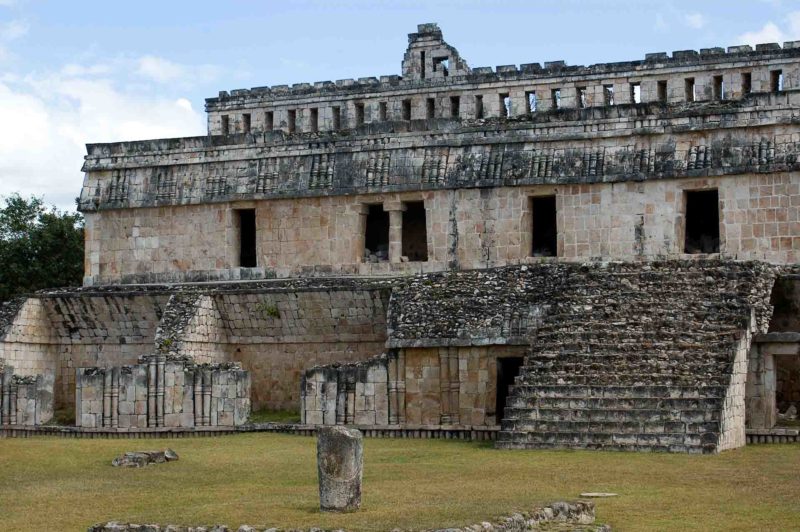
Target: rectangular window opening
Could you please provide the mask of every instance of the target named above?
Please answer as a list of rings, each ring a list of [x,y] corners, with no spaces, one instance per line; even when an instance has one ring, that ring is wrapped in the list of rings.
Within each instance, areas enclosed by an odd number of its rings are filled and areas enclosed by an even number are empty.
[[[426,101],[426,117],[429,119],[433,119],[435,116],[435,99],[433,98],[428,98]]]
[[[450,99],[450,110],[451,118],[458,119],[460,116],[460,97],[456,96],[452,96]]]
[[[667,80],[659,80],[657,84],[657,97],[659,102],[666,103],[668,98],[667,84]]]
[[[296,131],[297,115],[296,110],[289,110],[287,114],[288,116],[287,121],[288,119],[288,129],[289,133],[293,133]]]
[[[496,371],[496,397],[495,414],[496,424],[500,424],[505,414],[505,410],[510,392],[510,387],[515,384],[515,378],[519,375],[524,362],[524,357],[498,357]]]
[[[526,92],[526,96],[527,108],[529,114],[535,113],[537,109],[537,97],[535,91],[529,91],[531,92]]]
[[[587,87],[577,87],[578,102],[579,108],[588,108],[587,95]]]
[[[719,217],[719,203],[718,190],[685,191],[686,216],[684,252],[689,254],[706,253],[718,253],[720,248]]]
[[[221,118],[221,134],[224,135],[228,135],[230,132],[230,125],[229,116],[227,115],[222,115]]]
[[[235,211],[238,217],[238,229],[239,237],[238,241],[239,247],[239,267],[250,268],[257,266],[256,237],[256,214],[255,209],[243,209]]]
[[[251,130],[251,114],[247,113],[246,113],[242,115],[242,127],[243,133],[249,133]]]
[[[365,121],[365,104],[362,102],[357,102],[355,105],[355,121],[357,126],[363,125]]]
[[[274,112],[268,110],[265,114],[265,130],[268,131],[272,131],[274,128]]]
[[[484,114],[483,97],[482,95],[475,95],[475,115],[478,120],[484,118]]]
[[[783,91],[783,74],[782,70],[775,70],[770,72],[770,84],[771,92],[779,92]]]
[[[611,106],[615,105],[614,94],[614,89],[613,85],[603,85],[604,99],[604,104],[607,106]]]
[[[444,77],[447,77],[449,73],[449,58],[445,56],[446,57],[437,57],[433,58],[433,72],[441,72]]]
[[[424,203],[422,200],[417,202],[408,202],[404,203],[405,209],[402,214],[402,256],[407,258],[410,262],[428,261],[428,256],[426,214]]]
[[[532,216],[532,237],[531,256],[557,256],[557,250],[556,196],[542,196],[540,197],[532,197],[530,201],[530,208]]]
[[[407,121],[411,121],[411,99],[405,99],[402,103],[402,119]]]
[[[384,122],[388,120],[388,106],[387,102],[380,102],[379,105],[379,121]]]
[[[500,93],[499,96],[500,112],[500,116],[507,118],[511,117],[511,101],[509,93]]]
[[[724,93],[724,81],[722,75],[718,75],[713,77],[713,86],[712,95],[714,100],[723,100],[725,96]]]
[[[695,78],[685,78],[685,101],[690,102],[695,102]]]
[[[552,107],[555,109],[561,109],[561,92],[559,87],[555,89],[551,89],[551,93]]]
[[[337,130],[341,129],[341,108],[338,106],[334,106],[332,109],[332,129]]]
[[[745,73],[742,73],[741,78],[741,89],[742,95],[746,95],[752,93],[752,75],[749,71]]]
[[[635,104],[640,104],[642,100],[641,99],[641,83],[632,83],[630,87],[631,89],[631,101]]]
[[[420,71],[421,79],[425,79],[426,77],[426,55],[425,51],[421,51],[420,54]]]
[[[319,115],[318,108],[311,108],[310,113],[310,127],[312,132],[319,132]]]
[[[388,261],[389,243],[389,233],[390,219],[388,211],[385,211],[382,204],[373,204],[368,206],[368,210],[365,231],[365,237],[364,262],[383,262]]]

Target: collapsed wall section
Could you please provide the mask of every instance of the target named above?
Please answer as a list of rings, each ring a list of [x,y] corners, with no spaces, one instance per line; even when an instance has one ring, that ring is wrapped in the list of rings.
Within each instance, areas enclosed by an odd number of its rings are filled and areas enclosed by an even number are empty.
[[[15,374],[14,368],[5,364],[0,358],[0,425],[5,426],[13,425],[30,426],[40,425],[50,421],[53,415],[53,373],[23,376]]]
[[[76,425],[85,428],[134,429],[212,427],[231,427],[245,424],[250,413],[250,375],[237,364],[196,364],[185,358],[162,355],[143,356],[137,364],[110,368],[76,368]]]

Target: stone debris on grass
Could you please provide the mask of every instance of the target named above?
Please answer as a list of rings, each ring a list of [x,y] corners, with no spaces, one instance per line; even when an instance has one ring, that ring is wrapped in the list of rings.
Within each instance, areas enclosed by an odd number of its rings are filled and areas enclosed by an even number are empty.
[[[151,464],[155,464],[176,461],[180,458],[174,450],[168,448],[162,451],[145,451],[127,452],[121,456],[115,458],[112,462],[112,466],[117,467],[132,467],[137,468],[144,467]]]
[[[517,512],[492,522],[486,521],[462,527],[427,529],[422,532],[519,532],[543,530],[570,532],[611,532],[609,525],[595,524],[595,510],[594,503],[590,501],[576,501],[574,502],[555,502],[548,506],[536,508],[529,511]],[[311,527],[306,529],[296,528],[286,529],[270,527],[256,527],[244,524],[235,530],[224,525],[196,526],[186,526],[147,524],[127,524],[115,522],[94,525],[88,528],[88,532],[240,532],[346,532],[341,529],[326,529]],[[404,532],[403,528],[393,528],[391,532]]]

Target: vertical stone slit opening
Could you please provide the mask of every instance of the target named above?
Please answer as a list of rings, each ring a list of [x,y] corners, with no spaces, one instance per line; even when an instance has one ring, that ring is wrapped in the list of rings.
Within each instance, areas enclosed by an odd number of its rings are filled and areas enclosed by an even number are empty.
[[[426,215],[425,206],[423,201],[404,203],[405,209],[402,214],[402,256],[407,257],[409,261],[413,262],[424,261],[428,260],[427,234]]]
[[[241,209],[236,211],[238,226],[239,262],[239,266],[245,268],[257,267],[256,238],[256,216],[255,209]]]
[[[684,252],[692,254],[701,253],[718,253],[720,248],[719,215],[719,203],[718,190],[685,191],[686,212],[685,239]]]
[[[555,196],[543,196],[530,198],[530,208],[532,215],[532,237],[531,256],[557,256],[557,233],[556,210],[556,200]]]
[[[379,262],[388,261],[390,220],[389,213],[385,211],[382,204],[374,204],[368,206],[365,233],[365,247],[364,254],[365,262]]]

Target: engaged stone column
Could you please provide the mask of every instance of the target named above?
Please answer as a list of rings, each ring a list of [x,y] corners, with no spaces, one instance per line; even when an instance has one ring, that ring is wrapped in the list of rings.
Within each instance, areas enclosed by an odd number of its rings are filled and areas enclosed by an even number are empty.
[[[397,263],[401,262],[402,250],[402,220],[405,207],[402,203],[396,202],[384,202],[384,210],[389,212],[389,219],[390,223],[389,230],[389,263]]]
[[[317,455],[320,497],[320,510],[325,511],[349,512],[359,510],[361,499],[361,486],[363,467],[363,440],[361,431],[340,426],[318,427]]]

